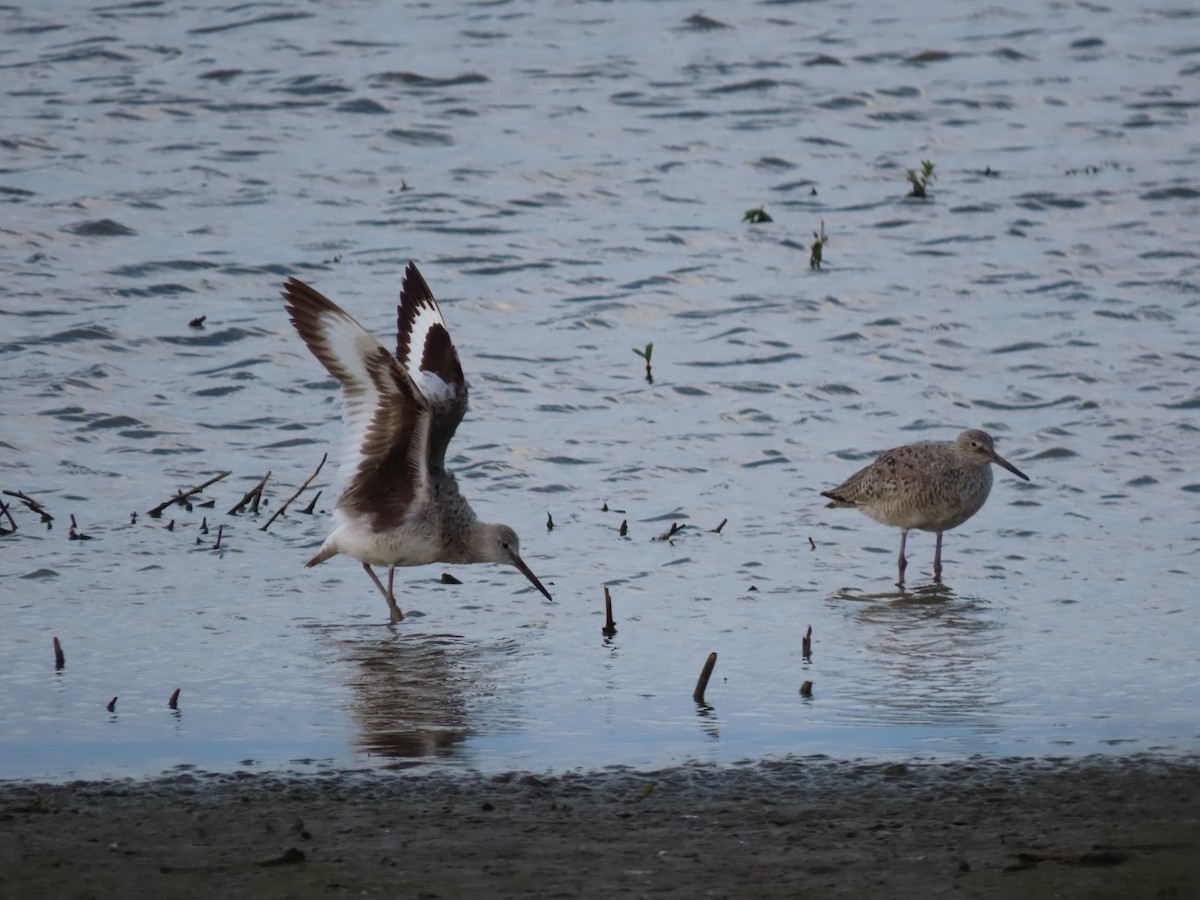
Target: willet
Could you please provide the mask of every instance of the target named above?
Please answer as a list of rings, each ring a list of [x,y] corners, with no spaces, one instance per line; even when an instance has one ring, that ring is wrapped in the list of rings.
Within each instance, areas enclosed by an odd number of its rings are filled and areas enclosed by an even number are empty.
[[[978,429],[963,431],[953,442],[924,442],[905,445],[888,450],[837,487],[821,494],[832,499],[827,508],[853,507],[861,510],[876,521],[902,529],[898,566],[899,572],[898,585],[903,587],[906,564],[905,547],[908,530],[915,528],[937,534],[933,577],[940,583],[942,573],[941,554],[943,532],[956,527],[969,519],[984,505],[992,485],[991,463],[997,463],[1028,482],[1027,476],[995,452],[991,436]]]
[[[393,596],[395,567],[435,563],[505,563],[518,568],[549,601],[553,598],[520,557],[518,536],[508,525],[479,523],[444,461],[448,445],[467,409],[468,393],[459,358],[437,303],[416,267],[410,261],[404,276],[398,309],[398,351],[394,357],[351,316],[314,289],[294,278],[287,279],[283,293],[291,320],[313,354],[342,385],[345,438],[342,471],[346,482],[333,510],[336,526],[306,565],[311,567],[341,552],[358,560],[385,598],[393,624],[404,618]],[[386,590],[371,566],[388,566]]]

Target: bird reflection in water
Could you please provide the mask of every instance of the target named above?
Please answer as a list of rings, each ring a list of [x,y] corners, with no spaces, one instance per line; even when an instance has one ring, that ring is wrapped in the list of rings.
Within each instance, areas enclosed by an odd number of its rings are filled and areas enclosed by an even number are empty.
[[[831,608],[847,610],[846,601],[853,602],[853,616],[863,652],[872,656],[872,671],[879,671],[880,678],[858,684],[858,695],[866,717],[895,724],[967,725],[982,731],[995,730],[994,709],[1002,702],[997,692],[1003,664],[1004,625],[988,603],[978,598],[959,595],[945,585],[933,584],[915,590],[868,594],[843,589],[830,597]]]
[[[455,756],[465,741],[475,732],[472,722],[481,703],[492,699],[495,670],[507,657],[504,647],[480,646],[453,635],[395,634],[383,639],[336,639],[340,665],[347,670],[347,683],[354,695],[349,711],[359,726],[358,749],[370,756],[387,758],[386,768],[404,768]]]

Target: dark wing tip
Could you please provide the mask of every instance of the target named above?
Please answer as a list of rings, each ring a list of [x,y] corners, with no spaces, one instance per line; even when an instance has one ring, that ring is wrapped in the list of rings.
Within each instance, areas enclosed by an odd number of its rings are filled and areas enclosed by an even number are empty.
[[[401,290],[401,305],[405,303],[406,299],[419,304],[435,304],[434,298],[430,289],[414,263],[410,261],[406,267]]]

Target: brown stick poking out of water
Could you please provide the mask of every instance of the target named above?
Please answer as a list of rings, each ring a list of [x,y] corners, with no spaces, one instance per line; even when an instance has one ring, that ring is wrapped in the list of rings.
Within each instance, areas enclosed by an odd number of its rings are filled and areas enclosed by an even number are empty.
[[[29,509],[39,515],[42,523],[47,524],[49,529],[54,517],[45,511],[44,506],[40,502],[29,497],[21,491],[3,490],[4,494],[18,499]],[[10,523],[12,521],[11,514],[9,516]],[[15,522],[12,523],[15,531]],[[7,514],[7,506],[5,510]]]
[[[244,494],[240,501],[228,511],[227,515],[234,515],[238,513],[249,503],[253,502],[250,512],[257,512],[257,510],[262,491],[271,474],[269,469],[259,482],[252,488]]]
[[[806,660],[811,660],[811,643],[812,627],[810,624],[807,629],[807,633],[802,638],[802,657]]]
[[[269,527],[287,508],[311,482],[317,475],[326,461],[327,457],[327,453],[322,455],[322,459],[314,471],[286,501],[277,509],[263,526],[259,530],[266,531]]]
[[[215,550],[219,550],[221,547],[221,542],[223,531],[223,523],[218,528],[217,538],[213,548]]]
[[[601,632],[607,637],[612,637],[617,631],[612,611],[612,603],[610,591],[608,587],[604,586],[603,590],[605,599],[606,622]]]
[[[811,681],[807,680],[801,684],[799,691],[801,695],[806,698],[812,698],[812,690],[813,684]]]
[[[13,519],[10,511],[8,505],[0,501],[0,514],[3,514],[8,520],[12,527],[11,531],[14,532],[17,530],[17,526],[14,519]],[[12,532],[4,532],[8,534]]]
[[[723,518],[720,523],[716,527],[711,530],[714,533],[720,534],[723,528],[727,522],[727,518]]]
[[[717,654],[714,650],[709,655],[702,669],[693,694],[693,698],[696,703],[701,704],[705,702],[704,698],[706,689],[716,663],[717,658]]]
[[[170,506],[177,503],[186,505],[187,498],[198,493],[216,482],[230,475],[231,471],[225,471],[213,477],[201,484],[186,491],[180,491],[173,497],[148,511],[148,515],[156,518],[160,517],[163,511]]]
[[[65,656],[59,639],[56,635],[53,639],[53,643],[55,658],[55,670],[61,670],[65,665]]]
[[[111,713],[115,712],[118,697],[114,696],[109,702],[105,708]]]
[[[623,519],[619,529],[619,536],[623,537],[627,536],[628,532],[628,526],[627,519]]]
[[[180,688],[176,688],[171,695],[168,704],[170,710],[178,710],[178,700],[180,693]]]

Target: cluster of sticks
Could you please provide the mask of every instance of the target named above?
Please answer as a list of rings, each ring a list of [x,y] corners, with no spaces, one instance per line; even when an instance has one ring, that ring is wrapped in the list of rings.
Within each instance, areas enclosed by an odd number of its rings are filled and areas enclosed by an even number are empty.
[[[53,645],[56,671],[63,670],[66,664],[65,654],[59,637],[53,636]],[[178,701],[181,690],[176,687],[170,696],[168,703],[168,708],[173,711],[178,711]],[[115,714],[118,696],[113,696],[106,706],[107,711]]]
[[[193,499],[207,488],[230,475],[231,471],[223,471],[193,487],[179,490],[173,495],[146,512],[151,518],[161,518],[165,511],[176,504],[191,512],[196,504],[205,509],[215,506],[215,500],[203,500],[193,504]],[[268,472],[227,511],[227,515],[236,515],[248,509],[251,514],[257,514],[263,499],[263,491],[272,471]],[[14,498],[38,516],[48,529],[53,527],[54,518],[41,502],[18,490],[3,490],[2,494]],[[287,498],[259,529],[265,532],[288,508],[319,474],[327,459],[326,453],[313,472],[291,496]],[[19,528],[10,508],[12,504],[0,500],[0,538],[15,533]],[[69,540],[91,540],[92,536],[79,530],[73,513],[70,517]],[[300,512],[312,514],[322,491],[317,491],[308,505]],[[224,526],[219,524],[213,549],[220,550]],[[207,516],[200,525],[200,535],[209,534]],[[171,519],[166,526],[169,531],[175,531],[175,520]],[[130,524],[136,524],[138,515],[135,511],[130,518]],[[203,540],[197,536],[198,545]],[[3,527],[6,520],[9,528]]]
[[[192,506],[190,498],[231,474],[229,471],[224,471],[194,487],[176,492],[176,494],[149,510],[147,514],[155,518],[160,518],[165,510],[174,505],[179,505],[191,512]],[[237,515],[248,507],[251,514],[258,514],[265,484],[272,474],[269,469],[264,476],[227,511],[227,515]],[[314,471],[291,496],[287,498],[259,529],[266,532],[271,525],[311,483],[322,469],[327,459],[327,454],[323,454],[321,460]],[[309,504],[302,512],[311,514],[321,493],[319,490]],[[211,506],[215,504],[211,501],[204,505]]]
[[[709,653],[702,668],[693,693],[693,700],[702,707],[710,708],[705,699],[705,694],[718,657],[717,651]],[[617,633],[613,612],[612,596],[609,589],[606,585],[603,589],[605,604],[605,624],[601,630],[606,639],[610,639]],[[812,652],[812,627],[810,624],[801,640],[802,659],[806,662],[811,662]],[[799,689],[800,694],[808,700],[812,697],[812,680],[804,680]]]

